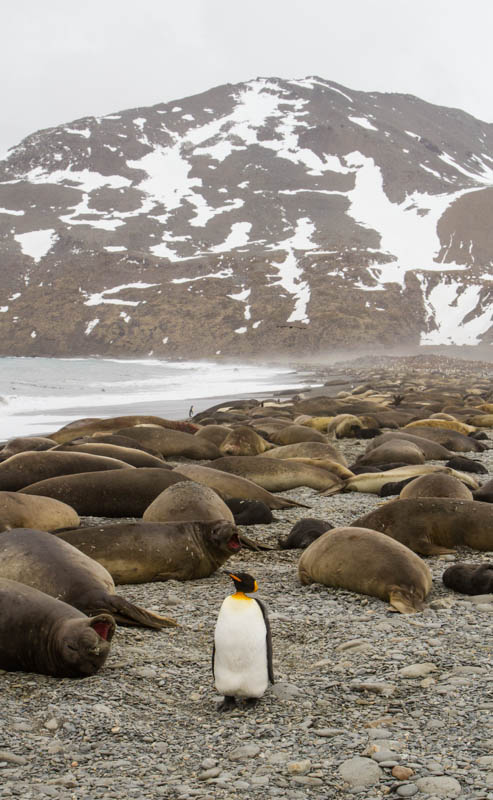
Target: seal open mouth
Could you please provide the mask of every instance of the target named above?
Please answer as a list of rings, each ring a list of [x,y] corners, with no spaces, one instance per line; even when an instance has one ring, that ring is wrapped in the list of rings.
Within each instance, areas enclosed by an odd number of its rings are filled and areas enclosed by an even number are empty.
[[[235,552],[241,549],[241,543],[237,534],[235,532],[228,541],[228,543],[227,541],[228,547],[231,551]]]
[[[108,636],[113,626],[109,623],[100,621],[93,624],[92,627],[99,635],[99,636],[105,640],[108,640]]]

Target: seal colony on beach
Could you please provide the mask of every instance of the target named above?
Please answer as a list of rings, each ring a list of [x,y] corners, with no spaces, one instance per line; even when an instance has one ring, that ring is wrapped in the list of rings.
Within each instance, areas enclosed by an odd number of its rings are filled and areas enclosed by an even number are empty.
[[[490,397],[489,383],[477,387],[478,393],[461,402],[460,391],[438,392],[430,375],[418,389],[402,380],[398,391],[380,378],[335,397],[317,393],[262,405],[256,400],[224,402],[190,419],[175,422],[158,417],[129,416],[75,421],[47,437],[13,437],[0,452],[0,579],[29,582],[46,596],[52,594],[87,614],[109,613],[117,622],[160,628],[175,621],[120,600],[113,586],[172,580],[185,581],[208,580],[227,562],[233,576],[236,562],[247,557],[240,545],[267,550],[265,565],[286,559],[303,586],[315,581],[335,592],[341,589],[378,598],[404,614],[422,611],[432,588],[430,569],[422,558],[450,554],[465,546],[484,553],[493,550],[491,496],[482,456],[491,447],[487,425],[482,431],[477,423]],[[355,512],[346,525],[332,528],[331,499],[342,492],[357,492],[368,497],[370,509],[363,517]],[[261,539],[251,543],[240,528],[255,523]],[[376,492],[396,498],[375,508]],[[471,579],[471,587],[489,585],[487,568],[482,579]],[[469,581],[469,571],[458,573],[463,586]],[[320,504],[327,512],[327,518],[316,508]],[[274,520],[272,509],[283,512]],[[173,611],[179,624],[180,607]],[[304,552],[290,555],[290,548]]]

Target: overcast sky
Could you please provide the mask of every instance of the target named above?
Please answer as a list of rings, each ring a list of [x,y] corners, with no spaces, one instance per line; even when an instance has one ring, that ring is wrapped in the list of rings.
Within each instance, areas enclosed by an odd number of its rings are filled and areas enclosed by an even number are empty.
[[[282,0],[78,0],[4,0],[0,14],[2,29],[0,99],[1,103],[0,156],[31,132],[86,116],[108,114],[114,111],[175,100],[226,83],[237,83],[263,75],[295,79],[315,74],[357,90],[409,92],[436,104],[458,107],[486,121],[493,122],[491,79],[493,72],[493,2],[489,0]]]

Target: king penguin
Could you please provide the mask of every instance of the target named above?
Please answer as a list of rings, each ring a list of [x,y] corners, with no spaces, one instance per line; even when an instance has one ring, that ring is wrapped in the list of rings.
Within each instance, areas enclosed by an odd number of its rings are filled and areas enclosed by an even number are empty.
[[[254,704],[265,692],[269,682],[274,683],[272,660],[272,644],[270,626],[266,610],[262,602],[246,595],[257,591],[258,587],[256,580],[248,573],[239,572],[235,574],[228,573],[234,582],[235,592],[224,599],[220,609],[215,629],[212,665],[216,690],[224,696],[224,700],[217,708],[222,711],[235,707],[236,698],[246,698],[249,704]]]

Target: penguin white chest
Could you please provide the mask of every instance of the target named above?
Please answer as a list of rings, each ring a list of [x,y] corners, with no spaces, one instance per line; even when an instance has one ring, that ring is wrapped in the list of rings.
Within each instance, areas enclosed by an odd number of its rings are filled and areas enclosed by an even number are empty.
[[[268,685],[267,632],[261,608],[254,599],[244,596],[239,598],[232,594],[224,600],[219,613],[215,630],[215,647],[214,670],[215,686],[219,693],[226,696],[249,697],[262,697]]]

